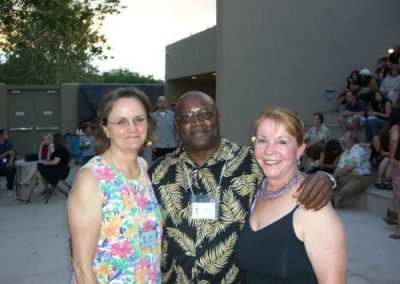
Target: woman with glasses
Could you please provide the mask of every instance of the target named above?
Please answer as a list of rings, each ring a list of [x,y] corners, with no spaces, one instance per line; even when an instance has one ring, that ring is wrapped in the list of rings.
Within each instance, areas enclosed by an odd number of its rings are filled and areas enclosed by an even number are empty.
[[[113,281],[120,283],[161,283],[160,263],[162,228],[160,210],[156,200],[150,180],[147,174],[147,166],[145,160],[138,155],[145,143],[149,142],[154,124],[150,114],[151,110],[149,100],[143,92],[135,88],[120,88],[109,93],[102,99],[98,111],[98,131],[96,139],[96,154],[78,173],[68,200],[68,224],[71,238],[72,250],[72,262],[74,273],[74,283],[107,283]]]

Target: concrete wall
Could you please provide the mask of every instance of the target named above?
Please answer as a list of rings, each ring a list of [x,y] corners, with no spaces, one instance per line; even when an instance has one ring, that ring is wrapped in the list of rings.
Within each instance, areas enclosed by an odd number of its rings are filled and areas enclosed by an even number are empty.
[[[7,122],[7,88],[5,84],[0,84],[0,128],[4,128],[8,127]]]
[[[78,94],[79,96],[79,84],[62,84],[60,92],[61,94],[60,100],[61,108],[61,116],[60,120],[61,124],[61,133],[74,133],[79,123]]]
[[[216,28],[213,27],[187,38],[166,46],[166,64],[165,79],[168,80],[175,79],[188,76],[190,74],[201,74],[215,71],[216,61]]]
[[[324,89],[331,84],[340,90],[347,75],[354,69],[368,68],[373,72],[377,58],[386,53],[388,48],[395,43],[400,43],[399,33],[400,19],[400,0],[355,0],[351,1],[289,0],[217,0],[217,104],[222,113],[222,132],[224,136],[240,143],[248,143],[252,132],[252,123],[256,116],[267,106],[282,106],[292,108],[307,120],[311,120],[312,112],[333,109],[333,102],[325,98]]]
[[[165,93],[167,98],[168,98],[169,102],[173,102],[177,100],[181,95],[188,91],[193,90],[198,90],[206,93],[215,98],[216,83],[215,78],[208,80],[190,80],[192,79],[182,80],[180,79],[167,81],[165,89]]]
[[[191,90],[200,90],[215,96],[215,77],[213,74],[216,69],[216,27],[214,27],[179,41],[167,46],[166,49],[165,94],[170,102],[174,101],[185,92]],[[193,81],[192,76],[196,75],[197,79]]]

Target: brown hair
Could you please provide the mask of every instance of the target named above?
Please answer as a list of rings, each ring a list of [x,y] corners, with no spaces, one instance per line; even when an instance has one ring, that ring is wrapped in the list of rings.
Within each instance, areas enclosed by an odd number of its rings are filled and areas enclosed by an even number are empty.
[[[103,126],[107,125],[107,119],[112,110],[113,107],[118,100],[122,98],[132,98],[136,99],[141,102],[146,112],[147,119],[148,123],[146,142],[148,143],[152,141],[152,137],[153,131],[155,127],[155,122],[151,114],[151,105],[148,98],[144,92],[137,88],[133,87],[127,88],[119,88],[109,92],[101,99],[98,109],[97,117],[98,121],[98,130],[96,135],[96,139],[95,148],[96,154],[101,154],[105,152],[110,146],[110,142],[104,131]]]
[[[269,108],[261,113],[258,117],[255,122],[255,128],[256,132],[260,124],[263,120],[268,119],[275,121],[279,125],[283,125],[288,133],[296,138],[298,145],[302,145],[304,142],[303,134],[304,130],[304,125],[302,121],[298,115],[294,112],[288,109],[284,108]]]

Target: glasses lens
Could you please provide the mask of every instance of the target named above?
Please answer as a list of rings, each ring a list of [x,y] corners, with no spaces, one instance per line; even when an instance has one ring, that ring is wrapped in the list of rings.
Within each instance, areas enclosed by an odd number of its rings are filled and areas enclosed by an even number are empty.
[[[207,120],[211,119],[214,115],[214,112],[210,111],[205,111],[203,112],[202,112],[198,114],[199,118]]]
[[[192,122],[195,116],[199,119],[204,120],[208,120],[212,118],[215,114],[215,112],[211,111],[202,111],[204,112],[194,113],[188,113],[178,116],[176,116],[176,120],[184,123],[188,123]]]

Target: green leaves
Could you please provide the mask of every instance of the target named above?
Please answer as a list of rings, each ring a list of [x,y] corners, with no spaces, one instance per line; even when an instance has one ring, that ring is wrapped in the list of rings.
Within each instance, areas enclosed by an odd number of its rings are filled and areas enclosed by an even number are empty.
[[[0,81],[11,84],[15,83],[22,84],[57,84],[63,82],[79,82],[86,81],[93,71],[93,67],[89,64],[94,58],[101,59],[106,58],[104,52],[107,48],[105,37],[100,32],[105,15],[118,13],[123,8],[120,4],[120,0],[86,0],[82,1],[70,0],[2,0],[0,4],[0,50],[2,58],[0,65]]]

